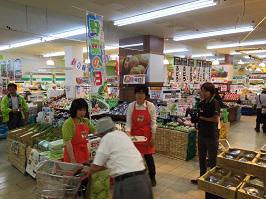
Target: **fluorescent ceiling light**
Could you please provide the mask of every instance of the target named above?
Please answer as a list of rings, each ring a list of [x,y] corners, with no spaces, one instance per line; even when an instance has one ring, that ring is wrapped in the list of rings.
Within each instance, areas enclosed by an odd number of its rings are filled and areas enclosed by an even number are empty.
[[[26,46],[36,44],[41,43],[58,39],[65,38],[78,35],[85,34],[86,32],[86,27],[78,29],[69,31],[68,31],[56,34],[53,34],[49,36],[36,39],[29,40],[12,44],[3,46],[0,46],[0,51],[14,48]]]
[[[266,58],[266,55],[258,55],[259,58]]]
[[[43,55],[44,58],[51,57],[64,56],[65,54],[65,52],[63,51],[58,51],[60,52],[56,52],[44,54]]]
[[[54,66],[55,64],[53,60],[51,59],[50,59],[46,61],[46,65],[50,66]]]
[[[227,48],[240,47],[245,46],[260,45],[264,45],[266,44],[266,40],[261,40],[263,41],[253,41],[238,43],[231,43],[216,45],[211,45],[207,46],[207,49],[212,49]]]
[[[122,19],[116,20],[114,21],[114,25],[118,26],[122,26],[135,23],[146,21],[150,20],[167,16],[174,15],[187,12],[190,11],[208,7],[215,6],[217,3],[212,0],[196,0],[198,1],[194,1],[187,3],[174,6],[161,9],[133,16]]]
[[[137,44],[133,44],[123,45],[119,46],[119,48],[125,48],[132,47],[143,46],[143,43],[135,43]]]
[[[222,35],[234,34],[239,33],[251,31],[253,30],[253,27],[251,26],[242,26],[244,27],[233,28],[229,28],[221,30],[212,31],[201,33],[192,34],[186,35],[175,36],[173,40],[176,41],[180,41],[194,39],[210,37]]]
[[[180,48],[178,49],[174,49],[164,50],[164,54],[174,53],[181,52],[186,52],[189,50],[185,48]]]
[[[241,55],[243,53],[237,52],[231,52],[230,55]]]
[[[246,51],[240,51],[243,52],[247,54],[253,54],[262,53],[266,53],[266,50],[250,50]]]
[[[210,57],[215,55],[211,53],[207,53],[205,54],[195,54],[190,57],[195,58],[206,57]]]

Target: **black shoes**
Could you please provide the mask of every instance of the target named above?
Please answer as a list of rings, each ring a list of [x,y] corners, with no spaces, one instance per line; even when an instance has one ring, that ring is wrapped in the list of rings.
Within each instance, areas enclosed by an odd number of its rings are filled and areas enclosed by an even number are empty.
[[[151,181],[152,187],[155,187],[157,184],[155,177],[154,177],[150,179],[152,180]]]
[[[256,128],[254,129],[258,134],[260,131],[260,129]]]

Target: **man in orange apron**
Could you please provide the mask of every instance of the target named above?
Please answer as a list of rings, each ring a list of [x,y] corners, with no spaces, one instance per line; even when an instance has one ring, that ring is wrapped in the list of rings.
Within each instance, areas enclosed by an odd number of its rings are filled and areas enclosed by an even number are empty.
[[[156,110],[154,104],[145,100],[148,95],[148,88],[144,85],[140,85],[135,88],[136,101],[131,103],[128,108],[127,119],[126,130],[130,136],[143,136],[148,139],[144,142],[136,142],[135,145],[144,158],[146,162],[148,169],[150,178],[153,186],[156,186],[156,178],[155,180],[156,170],[153,155],[155,152],[154,142],[154,138],[156,130]]]

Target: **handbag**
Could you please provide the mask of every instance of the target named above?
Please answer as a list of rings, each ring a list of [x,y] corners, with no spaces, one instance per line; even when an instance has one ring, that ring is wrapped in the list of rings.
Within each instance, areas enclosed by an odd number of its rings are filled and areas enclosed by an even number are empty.
[[[261,114],[266,114],[266,106],[263,106],[261,102],[260,96],[262,95],[259,95],[259,100],[261,105],[262,105]]]

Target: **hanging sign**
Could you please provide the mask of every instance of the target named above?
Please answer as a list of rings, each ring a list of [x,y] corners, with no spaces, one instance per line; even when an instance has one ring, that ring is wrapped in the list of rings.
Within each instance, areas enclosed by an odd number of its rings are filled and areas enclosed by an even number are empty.
[[[88,13],[87,16],[88,32],[88,36],[89,42],[88,40],[89,48],[89,56],[91,61],[90,64],[90,70],[88,70],[92,72],[92,78],[95,86],[100,86],[103,84],[104,64],[104,42],[103,21],[103,17],[92,13]]]

